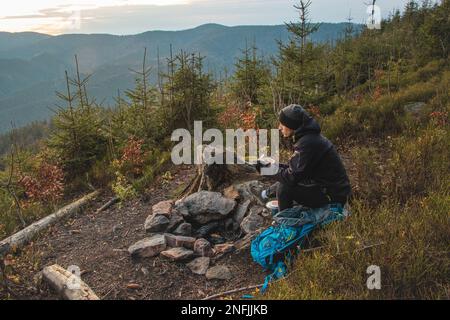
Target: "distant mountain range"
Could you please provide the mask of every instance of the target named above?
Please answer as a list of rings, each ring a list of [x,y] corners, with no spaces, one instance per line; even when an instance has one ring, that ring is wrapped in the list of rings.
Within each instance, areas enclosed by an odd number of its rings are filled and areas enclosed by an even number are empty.
[[[58,101],[54,91],[64,89],[64,71],[74,72],[74,54],[78,55],[82,74],[93,74],[89,83],[89,93],[107,105],[112,105],[113,97],[117,95],[117,91],[133,88],[134,76],[129,68],[137,68],[141,65],[145,46],[148,53],[148,64],[153,66],[153,82],[156,76],[157,52],[159,48],[162,64],[169,55],[171,44],[175,53],[182,49],[189,52],[199,52],[206,57],[206,68],[217,75],[226,68],[232,72],[235,60],[246,43],[256,43],[260,53],[268,57],[278,52],[277,40],[287,42],[290,36],[284,25],[268,26],[246,26],[228,27],[216,24],[206,24],[193,29],[181,31],[151,31],[136,35],[122,36],[103,34],[71,34],[56,36],[28,32],[24,33],[10,33],[0,32],[0,132],[8,131],[12,120],[18,127],[33,121],[48,119],[52,113],[51,109]],[[317,42],[333,41],[341,36],[346,24],[334,24],[324,23],[317,32],[312,35],[312,41]]]

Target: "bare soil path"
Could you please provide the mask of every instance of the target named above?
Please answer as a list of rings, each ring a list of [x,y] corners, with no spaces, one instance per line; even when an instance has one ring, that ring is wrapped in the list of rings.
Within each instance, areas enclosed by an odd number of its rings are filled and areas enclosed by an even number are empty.
[[[57,224],[42,234],[32,243],[10,258],[8,262],[10,271],[8,275],[10,286],[15,295],[9,297],[16,299],[56,299],[60,298],[46,285],[39,280],[39,272],[46,266],[58,264],[66,268],[72,265],[80,266],[82,280],[88,284],[101,299],[129,299],[133,300],[150,299],[200,299],[213,294],[233,289],[263,283],[265,274],[261,267],[253,263],[248,249],[239,253],[232,253],[221,258],[215,264],[228,266],[234,276],[230,281],[208,280],[203,276],[195,275],[182,263],[172,263],[161,257],[133,260],[127,251],[128,247],[146,236],[143,226],[145,220],[150,213],[153,204],[173,198],[173,190],[179,189],[191,179],[195,170],[190,167],[178,167],[171,169],[172,180],[165,180],[161,177],[157,178],[143,197],[110,208],[96,215],[95,211],[112,198],[112,194],[103,194],[81,213]],[[0,291],[0,298],[6,298],[5,292]],[[235,297],[239,297],[244,293],[239,293]]]

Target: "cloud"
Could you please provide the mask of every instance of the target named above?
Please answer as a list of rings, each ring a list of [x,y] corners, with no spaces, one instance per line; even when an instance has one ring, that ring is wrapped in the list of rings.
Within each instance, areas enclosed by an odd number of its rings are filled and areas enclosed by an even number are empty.
[[[58,34],[66,32],[76,32],[81,29],[81,25],[93,18],[85,12],[91,12],[100,16],[103,8],[115,8],[123,14],[124,10],[138,6],[142,6],[155,8],[173,6],[187,5],[200,0],[97,0],[94,2],[90,0],[79,0],[67,3],[60,0],[42,0],[38,1],[28,0],[17,0],[8,4],[6,8],[2,9],[2,15],[0,15],[1,26],[0,31],[9,31],[13,32],[28,31],[36,31],[51,34]]]
[[[134,34],[150,30],[176,30],[192,28],[205,23],[218,23],[226,25],[266,25],[281,24],[285,22],[298,20],[298,13],[293,7],[299,0],[94,0],[71,0],[67,1],[57,0],[12,0],[2,5],[0,31],[36,31],[53,34],[68,33],[95,33]],[[358,0],[313,0],[310,12],[312,21],[321,22],[341,22],[346,20],[350,13],[354,18],[353,22],[364,23],[367,18],[366,10],[368,1]],[[408,0],[378,0],[377,3],[380,7],[384,18],[394,9],[402,9]]]

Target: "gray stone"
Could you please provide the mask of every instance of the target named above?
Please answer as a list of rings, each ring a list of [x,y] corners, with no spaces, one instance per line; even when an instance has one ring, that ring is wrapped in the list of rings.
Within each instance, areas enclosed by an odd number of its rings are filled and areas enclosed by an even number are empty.
[[[422,102],[412,102],[414,103],[410,103],[405,106],[405,111],[410,113],[415,114],[419,113],[426,105],[426,103]]]
[[[172,211],[185,218],[189,217],[189,213],[188,208],[184,206],[182,201],[178,201]]]
[[[212,248],[211,243],[205,239],[201,238],[202,239],[197,239],[194,244],[194,250],[195,254],[204,257],[210,257],[214,256],[214,252]]]
[[[231,218],[227,219],[224,223],[224,227],[225,231],[233,231],[237,229],[234,229],[235,224],[236,226],[236,222]]]
[[[236,190],[238,190],[241,199],[244,201],[250,200],[251,202],[255,204],[264,205],[264,204],[259,197],[259,196],[264,189],[265,189],[265,185],[259,181],[257,180],[253,180],[255,181],[250,181],[240,184],[238,184],[234,186]]]
[[[265,207],[258,205],[252,207],[251,208],[249,212],[249,216],[256,215],[261,215],[261,217],[263,212],[265,208]]]
[[[224,219],[235,207],[237,203],[233,200],[223,197],[221,193],[205,191],[201,191],[191,195],[176,205],[176,210],[184,216],[188,217],[201,224],[206,224],[212,221]]]
[[[178,248],[174,248],[164,251],[161,252],[161,255],[171,260],[172,261],[180,261],[188,259],[193,256],[194,252],[191,250],[187,249],[183,247],[176,247]]]
[[[264,219],[262,216],[256,215],[250,215],[245,218],[241,224],[241,229],[247,234],[255,233],[260,228],[264,227]]]
[[[195,259],[186,265],[194,274],[203,275],[205,275],[209,267],[210,262],[210,258],[208,257],[200,257]]]
[[[270,210],[266,208],[265,207],[261,214],[264,218],[268,218],[266,219],[272,218],[272,214]]]
[[[165,216],[161,215],[151,215],[146,219],[144,227],[147,233],[148,232],[164,232],[170,224],[170,220]]]
[[[177,228],[180,224],[184,222],[184,221],[183,217],[179,214],[175,212],[172,212],[172,216],[171,214],[169,225],[167,227],[167,231],[170,232]]]
[[[224,244],[226,241],[226,239],[221,235],[217,233],[212,233],[214,234],[210,234],[207,238],[208,241],[214,245],[219,244]]]
[[[169,200],[170,201],[164,201],[160,202],[152,207],[152,211],[153,215],[163,215],[169,218],[171,216],[173,204],[173,201]]]
[[[196,241],[196,239],[192,237],[179,236],[171,234],[166,234],[163,235],[165,236],[167,245],[171,247],[184,247],[188,249],[194,249],[194,245]]]
[[[232,278],[232,274],[228,267],[224,266],[216,266],[208,269],[206,273],[206,278],[209,280],[215,279],[224,280],[228,280]]]
[[[238,206],[234,215],[233,216],[234,221],[240,224],[243,220],[251,203],[251,200],[248,199],[243,203]]]
[[[160,253],[165,250],[167,246],[165,238],[163,235],[156,235],[151,237],[139,241],[128,248],[128,251],[132,256],[144,258],[157,256]]]
[[[204,225],[198,229],[196,233],[197,235],[197,237],[201,238],[205,237],[213,232],[217,229],[219,228],[220,224],[218,221],[214,221]]]
[[[192,233],[192,225],[188,223],[183,223],[178,226],[178,227],[173,233],[176,235],[186,236],[190,236]]]

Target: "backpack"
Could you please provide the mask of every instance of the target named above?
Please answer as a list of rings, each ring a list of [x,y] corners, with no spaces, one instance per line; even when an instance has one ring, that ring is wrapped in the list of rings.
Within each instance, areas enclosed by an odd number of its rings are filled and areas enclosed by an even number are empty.
[[[251,244],[251,255],[254,261],[259,264],[266,270],[272,273],[266,277],[261,293],[265,291],[272,280],[283,278],[287,273],[287,267],[292,262],[292,258],[299,253],[300,247],[307,236],[318,226],[324,226],[335,221],[342,220],[350,214],[339,204],[331,204],[322,208],[312,209],[306,208],[301,206],[287,209],[274,216],[274,225],[265,230],[254,239]]]

